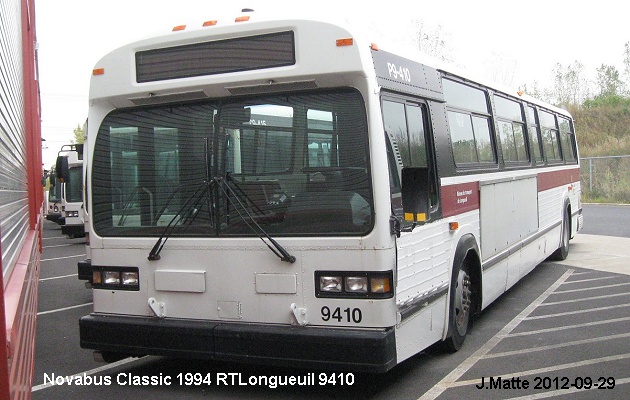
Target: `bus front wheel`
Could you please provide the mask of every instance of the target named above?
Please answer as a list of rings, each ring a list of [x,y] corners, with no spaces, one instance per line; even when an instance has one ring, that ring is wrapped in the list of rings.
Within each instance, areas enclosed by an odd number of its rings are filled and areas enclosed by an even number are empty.
[[[447,350],[451,352],[457,351],[462,347],[467,333],[471,324],[472,300],[472,287],[469,267],[465,260],[453,272],[453,278],[451,283],[449,315],[448,335],[444,343]]]

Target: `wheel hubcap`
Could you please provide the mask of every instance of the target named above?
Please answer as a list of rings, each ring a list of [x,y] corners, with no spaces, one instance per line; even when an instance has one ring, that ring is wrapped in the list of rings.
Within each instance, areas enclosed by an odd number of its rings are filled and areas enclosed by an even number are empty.
[[[471,285],[470,278],[466,271],[460,270],[457,279],[457,284],[455,290],[454,308],[455,314],[455,323],[458,333],[462,336],[466,335],[469,320],[471,301]]]

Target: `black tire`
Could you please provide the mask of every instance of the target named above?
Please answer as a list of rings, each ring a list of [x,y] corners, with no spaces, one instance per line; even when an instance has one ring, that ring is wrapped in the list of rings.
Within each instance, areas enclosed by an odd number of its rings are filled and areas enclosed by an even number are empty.
[[[95,353],[95,360],[108,363],[113,363],[119,361],[128,357],[127,355],[121,353],[113,352],[98,352],[98,357]]]
[[[464,260],[461,265],[454,269],[451,283],[448,328],[448,335],[443,344],[447,351],[452,352],[458,351],[462,346],[465,340],[466,335],[472,326],[473,296],[472,286],[468,264]]]
[[[550,260],[555,261],[560,261],[564,260],[568,257],[569,251],[569,243],[571,232],[569,208],[565,207],[563,215],[561,236],[559,248],[549,257]]]

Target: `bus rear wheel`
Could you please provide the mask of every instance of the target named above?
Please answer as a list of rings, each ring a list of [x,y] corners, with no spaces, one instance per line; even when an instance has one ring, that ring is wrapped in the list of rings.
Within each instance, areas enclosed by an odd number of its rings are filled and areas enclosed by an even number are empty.
[[[108,352],[94,351],[93,354],[94,360],[97,362],[113,363],[119,361],[128,357],[127,355],[121,353],[113,352]]]
[[[553,261],[561,261],[565,260],[568,256],[569,252],[569,244],[571,232],[570,221],[570,217],[569,208],[565,206],[562,223],[562,229],[561,233],[560,246],[549,258]]]
[[[453,271],[453,278],[451,283],[450,300],[448,337],[444,342],[445,348],[451,352],[456,352],[461,348],[465,340],[466,335],[471,326],[472,298],[472,286],[468,264],[464,261],[457,269]]]

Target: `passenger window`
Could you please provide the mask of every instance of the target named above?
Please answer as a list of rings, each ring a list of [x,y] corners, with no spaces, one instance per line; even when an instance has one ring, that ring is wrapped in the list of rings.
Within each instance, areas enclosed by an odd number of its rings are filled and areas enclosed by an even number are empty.
[[[569,120],[565,118],[560,117],[558,118],[559,124],[562,149],[562,152],[564,160],[569,163],[576,163],[575,140],[575,136],[571,129],[571,125]]]
[[[453,152],[456,164],[497,162],[492,144],[489,122],[487,117],[474,116],[464,113],[453,111],[449,111],[448,116]]]
[[[476,150],[475,140],[473,131],[472,122],[470,115],[453,111],[448,111],[448,118],[451,135],[452,146],[456,164],[477,162],[478,158]]]
[[[543,163],[543,159],[541,145],[540,132],[540,128],[538,123],[538,119],[536,115],[536,111],[534,107],[528,106],[528,129],[532,144],[531,151],[537,165]]]
[[[526,138],[524,132],[524,121],[522,112],[521,103],[501,97],[495,96],[494,98],[499,131],[499,135],[504,162],[528,162],[529,158],[526,145]]]
[[[443,79],[444,96],[447,103],[448,113],[448,120],[451,136],[451,144],[456,165],[469,164],[479,164],[496,163],[497,159],[492,138],[492,131],[490,123],[490,116],[486,92],[477,88],[447,79]]]
[[[473,112],[488,114],[489,112],[488,105],[485,92],[479,89],[457,82],[446,79],[442,79],[443,85],[444,96],[449,106],[469,110]]]
[[[555,115],[545,111],[539,111],[540,123],[542,127],[542,138],[545,158],[549,162],[555,162],[563,160],[560,151],[560,145],[558,136],[558,132]]]

